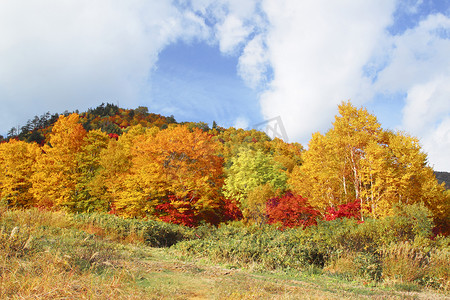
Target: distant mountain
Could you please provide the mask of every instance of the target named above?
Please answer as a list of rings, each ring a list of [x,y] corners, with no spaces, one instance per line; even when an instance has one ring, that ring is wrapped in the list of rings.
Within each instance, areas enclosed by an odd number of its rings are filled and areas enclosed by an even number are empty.
[[[434,172],[437,179],[440,184],[443,182],[445,182],[445,185],[447,189],[450,189],[450,172],[440,172],[436,171]]]

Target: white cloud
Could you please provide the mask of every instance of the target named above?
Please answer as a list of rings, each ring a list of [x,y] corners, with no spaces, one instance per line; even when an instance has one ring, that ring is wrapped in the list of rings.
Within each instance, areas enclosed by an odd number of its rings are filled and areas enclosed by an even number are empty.
[[[247,118],[243,117],[238,117],[240,118],[237,118],[233,127],[239,129],[239,128],[244,129],[248,129],[249,127],[249,120]]]
[[[403,0],[398,2],[399,10],[402,10],[409,14],[417,14],[419,10],[419,7],[423,4],[423,0]]]
[[[1,107],[9,107],[0,111],[0,129],[9,128],[13,124],[22,124],[34,114],[44,113],[45,111],[60,112],[64,110],[83,109],[105,102],[120,102],[123,107],[136,107],[145,92],[148,74],[153,67],[161,50],[168,44],[180,39],[203,39],[209,35],[203,19],[189,12],[183,12],[165,1],[150,1],[140,0],[126,1],[88,0],[66,1],[30,1],[25,5],[19,1],[6,0],[0,2],[0,94]]]
[[[406,4],[388,0],[369,3],[354,1],[339,2],[321,1],[298,1],[285,0],[276,2],[264,1],[262,7],[269,24],[263,32],[247,43],[239,62],[238,70],[241,77],[251,86],[258,86],[270,69],[273,77],[259,99],[265,119],[280,115],[290,137],[305,144],[310,139],[311,133],[318,130],[324,131],[329,128],[337,111],[336,105],[349,98],[357,106],[373,100],[376,94],[406,94],[403,119],[397,121],[399,128],[407,131],[421,139],[425,151],[430,151],[430,163],[449,170],[449,159],[435,151],[448,149],[448,140],[439,140],[448,137],[446,118],[450,115],[449,93],[450,95],[450,19],[442,14],[431,15],[414,28],[408,29],[400,35],[391,36],[387,29],[393,23],[393,15],[396,9],[404,10],[408,13],[416,13],[422,1],[412,1]]]
[[[423,84],[413,85],[408,91],[406,102],[403,112],[403,121],[402,128],[408,132],[420,138],[423,149],[428,155],[430,165],[438,170],[446,171],[450,171],[450,159],[449,155],[450,143],[450,80],[450,76],[445,77],[440,77]]]
[[[188,1],[192,10],[219,24],[229,15],[233,15],[240,19],[252,18],[258,3],[261,1],[257,0],[248,0],[244,1],[240,0],[223,0],[219,1],[215,0],[192,0]]]
[[[245,47],[242,54],[239,59],[238,68],[238,73],[241,78],[246,82],[248,86],[254,88],[258,87],[261,83],[265,81],[269,62],[267,55],[267,50],[264,44],[264,39],[261,34],[254,37]]]
[[[217,39],[218,37],[221,52],[226,53],[233,53],[238,45],[244,42],[248,35],[252,32],[252,27],[244,25],[242,20],[238,18],[234,15],[229,15],[231,16],[226,17],[224,23],[217,25]]]
[[[388,38],[392,46],[389,64],[378,74],[378,79],[374,86],[377,91],[390,93],[401,92],[406,94],[405,105],[403,109],[403,118],[400,128],[420,138],[423,148],[429,155],[430,164],[434,165],[437,169],[450,171],[450,156],[447,155],[450,141],[449,134],[450,102],[450,56],[450,18],[440,14],[429,16],[414,28],[406,30],[403,34]]]
[[[427,135],[422,138],[421,142],[423,145],[423,150],[428,154],[429,162],[431,167],[438,171],[450,171],[450,161],[449,157],[450,141],[450,116],[448,115],[441,120],[441,121],[437,126],[429,131]]]
[[[391,0],[370,1],[224,0],[187,0],[176,6],[167,1],[149,1],[145,0],[113,1],[107,0],[31,1],[25,5],[15,0],[2,0],[0,7],[0,104],[8,109],[0,110],[0,128],[5,129],[17,124],[22,124],[34,114],[39,113],[88,108],[101,102],[118,102],[125,107],[135,107],[148,94],[148,77],[154,69],[159,53],[168,45],[177,41],[201,41],[220,48],[223,54],[238,56],[237,74],[250,86],[260,92],[260,106],[265,119],[280,116],[290,139],[306,144],[314,130],[325,131],[330,126],[340,101],[350,99],[355,105],[362,105],[380,94],[406,94],[401,128],[419,137],[436,168],[450,170],[450,158],[443,155],[449,147],[450,107],[448,97],[450,93],[450,18],[441,14],[430,15],[416,26],[394,36],[390,35],[387,29],[393,21],[396,8],[410,14],[420,13],[422,0],[401,1]],[[249,122],[246,118],[238,118],[235,126],[247,128]]]
[[[385,27],[391,23],[391,14],[394,9],[394,1],[361,2],[357,1],[336,2],[324,1],[264,1],[263,8],[270,24],[266,37],[267,53],[273,73],[273,79],[270,84],[270,89],[263,93],[261,97],[262,110],[265,117],[281,116],[289,136],[303,143],[309,140],[312,132],[327,129],[336,111],[336,105],[342,101],[351,98],[355,104],[363,103],[367,87],[370,83],[369,78],[363,77],[363,69],[383,35]]]
[[[406,100],[406,104],[403,110],[403,127],[407,130],[421,136],[426,135],[430,129],[430,127],[434,127],[434,124],[441,121],[443,117],[450,115],[450,76],[446,77],[439,77],[434,80],[429,81],[424,84],[413,85],[408,91]]]
[[[378,79],[375,87],[380,91],[391,92],[398,90],[407,90],[416,84],[422,84],[431,79],[437,76],[441,76],[450,73],[448,68],[450,61],[449,53],[450,41],[450,18],[438,14],[436,15],[431,15],[425,20],[419,23],[417,27],[407,30],[401,35],[391,37],[386,35],[386,41],[389,41],[391,49],[388,65],[378,74]],[[445,33],[449,36],[445,39]]]
[[[191,0],[190,5],[192,10],[207,20],[211,23],[214,34],[209,41],[210,44],[218,43],[221,52],[228,55],[235,55],[238,51],[240,46],[246,42],[249,35],[255,30],[259,30],[261,26],[261,18],[257,13],[257,6],[258,0],[248,0],[244,1],[238,0],[225,0],[221,1],[209,0]]]

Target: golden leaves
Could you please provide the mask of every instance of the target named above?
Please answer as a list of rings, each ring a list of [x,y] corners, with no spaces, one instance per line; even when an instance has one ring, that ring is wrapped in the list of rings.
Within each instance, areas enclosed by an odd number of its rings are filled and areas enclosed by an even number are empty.
[[[28,207],[34,204],[33,196],[30,192],[31,184],[30,178],[32,174],[32,167],[40,154],[40,150],[38,145],[34,143],[30,144],[22,141],[12,140],[9,143],[0,143],[0,199],[6,200],[10,206],[19,206]]]
[[[348,203],[358,199],[362,199],[362,210],[376,217],[389,214],[393,204],[397,202],[414,203],[422,201],[431,209],[438,207],[444,196],[426,162],[426,154],[421,151],[418,140],[402,133],[393,133],[382,129],[374,116],[370,115],[365,108],[357,109],[348,102],[340,104],[339,109],[340,115],[336,116],[333,126],[325,135],[318,133],[314,134],[309,144],[309,148],[303,155],[303,166],[294,168],[289,182],[294,192],[307,197],[312,205],[321,209],[331,206]]]
[[[77,155],[84,143],[86,132],[80,123],[78,114],[72,114],[68,116],[60,116],[58,120],[54,125],[50,137],[50,142],[51,146],[45,144],[43,148],[43,153],[37,160],[33,170],[33,175],[31,176],[32,186],[31,190],[38,205],[53,206],[62,206],[69,202],[73,193],[78,179],[77,160]]]

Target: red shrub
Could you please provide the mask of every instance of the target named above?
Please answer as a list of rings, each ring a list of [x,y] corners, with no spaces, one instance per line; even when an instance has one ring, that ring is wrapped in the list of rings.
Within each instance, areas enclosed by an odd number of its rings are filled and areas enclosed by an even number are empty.
[[[118,140],[119,136],[118,134],[114,133],[109,133],[108,136],[112,139]]]
[[[360,201],[361,200],[357,199],[355,201],[337,206],[337,208],[331,207],[328,208],[324,218],[327,221],[336,220],[334,219],[341,218],[349,218],[360,219],[361,217],[361,206]]]
[[[278,222],[282,223],[284,227],[288,227],[309,226],[317,224],[316,219],[321,213],[310,206],[306,199],[298,195],[294,195],[290,192],[287,192],[284,196],[273,198],[268,200],[266,206],[266,210],[269,224],[273,224]]]
[[[156,210],[158,211],[158,215],[159,219],[165,222],[176,224],[180,224],[185,226],[192,227],[198,225],[198,220],[196,215],[190,204],[186,203],[180,206],[176,207],[170,202],[160,204],[156,206]]]
[[[241,211],[234,200],[230,200],[225,198],[224,200],[223,198],[222,211],[222,220],[220,221],[227,221],[240,220],[244,217]]]

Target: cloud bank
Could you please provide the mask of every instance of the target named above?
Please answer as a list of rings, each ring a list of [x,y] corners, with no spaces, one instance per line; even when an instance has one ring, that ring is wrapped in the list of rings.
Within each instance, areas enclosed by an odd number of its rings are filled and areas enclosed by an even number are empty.
[[[437,169],[450,171],[450,158],[447,153],[450,146],[450,55],[450,5],[440,12],[433,11],[426,13],[427,3],[420,1],[399,2],[390,0],[372,2],[348,1],[343,2],[282,0],[278,1],[262,1],[260,8],[268,23],[245,44],[239,60],[238,72],[248,85],[254,87],[263,86],[260,98],[263,115],[268,119],[277,116],[281,116],[290,139],[306,144],[314,131],[325,131],[330,127],[340,102],[349,99],[356,105],[368,104],[383,96],[403,103],[402,119],[391,122],[398,125],[393,129],[402,130],[420,138],[424,151],[428,153],[430,164]],[[417,17],[417,23],[403,24],[399,16]],[[403,99],[395,95],[405,95]]]
[[[201,39],[209,34],[203,20],[191,12],[180,10],[166,1],[152,1],[140,0],[124,1],[88,0],[66,1],[32,1],[25,4],[19,1],[6,0],[0,2],[0,96],[2,106],[9,108],[0,112],[0,126],[3,128],[14,120],[28,118],[38,111],[49,110],[62,112],[64,110],[85,109],[100,101],[115,103],[120,100],[124,106],[136,107],[141,97],[145,94],[147,79],[158,58],[158,53],[167,45],[179,39]]]
[[[369,92],[370,79],[364,76],[363,67],[371,57],[372,52],[383,35],[384,28],[391,23],[390,13],[395,6],[389,1],[379,1],[371,3],[355,1],[339,2],[321,1],[267,1],[264,7],[271,25],[266,37],[267,50],[270,64],[273,69],[273,79],[269,85],[269,89],[262,94],[261,101],[263,112],[266,117],[281,115],[288,133],[294,139],[306,143],[314,131],[327,129],[336,111],[336,105],[345,100],[350,99],[356,103],[362,103]]]
[[[419,137],[432,165],[437,169],[450,171],[450,157],[446,154],[450,146],[450,20],[450,6],[437,1],[401,1],[391,0],[369,1],[223,0],[179,0],[174,2],[137,0],[123,1],[89,0],[29,2],[26,6],[15,0],[5,0],[0,2],[0,101],[4,110],[0,111],[0,128],[7,128],[19,120],[25,120],[38,111],[57,111],[89,108],[94,103],[120,101],[120,106],[129,107],[143,106],[152,86],[151,74],[155,72],[159,54],[169,45],[182,41],[189,43],[205,43],[220,50],[224,56],[236,57],[236,74],[250,87],[259,93],[261,112],[265,118],[281,117],[290,141],[298,141],[306,145],[314,131],[325,131],[330,127],[340,102],[349,99],[358,106],[376,102],[379,97],[402,103],[401,119],[392,122],[398,128]],[[245,116],[236,116],[236,123],[243,127],[249,118]]]

